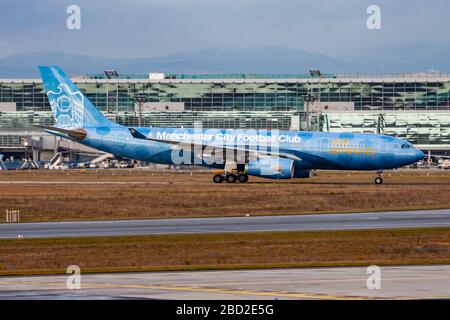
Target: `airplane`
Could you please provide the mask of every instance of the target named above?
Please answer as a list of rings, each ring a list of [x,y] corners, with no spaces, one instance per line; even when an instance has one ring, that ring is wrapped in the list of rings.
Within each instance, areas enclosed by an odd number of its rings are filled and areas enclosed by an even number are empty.
[[[54,126],[37,125],[47,132],[79,143],[86,146],[125,158],[160,164],[193,164],[221,170],[213,176],[213,182],[246,183],[251,175],[273,179],[309,178],[315,169],[337,170],[363,170],[376,172],[375,184],[383,184],[382,170],[396,168],[412,164],[424,158],[424,153],[417,149],[408,141],[385,135],[354,133],[339,133],[300,131],[184,128],[127,127],[116,123],[105,117],[73,83],[58,66],[40,66],[39,68],[46,93],[48,97],[55,120]]]

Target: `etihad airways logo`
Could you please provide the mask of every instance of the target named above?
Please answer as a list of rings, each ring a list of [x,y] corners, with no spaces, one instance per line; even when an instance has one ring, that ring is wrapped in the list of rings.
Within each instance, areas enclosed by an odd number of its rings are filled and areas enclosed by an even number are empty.
[[[71,91],[69,87],[65,84],[60,84],[58,87],[58,91],[49,91],[47,94],[54,116],[56,120],[56,126],[63,128],[79,128],[83,126],[84,97],[79,91]]]

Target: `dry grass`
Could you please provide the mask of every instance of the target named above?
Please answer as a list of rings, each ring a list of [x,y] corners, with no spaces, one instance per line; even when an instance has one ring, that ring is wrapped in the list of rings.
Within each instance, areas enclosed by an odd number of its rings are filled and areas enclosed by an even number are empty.
[[[315,232],[263,233],[239,234],[141,236],[129,237],[107,237],[89,238],[4,240],[0,241],[0,274],[53,273],[63,273],[70,264],[79,265],[84,272],[203,269],[245,268],[360,265],[379,264],[423,264],[450,263],[450,228],[437,229]]]
[[[250,214],[254,215],[315,213],[414,209],[419,208],[450,208],[450,172],[394,171],[385,174],[385,184],[378,186],[373,184],[374,173],[336,172],[319,172],[318,176],[311,179],[300,179],[285,181],[275,181],[253,178],[249,184],[213,184],[210,173],[157,173],[136,170],[110,171],[105,170],[88,170],[84,172],[77,171],[61,172],[43,171],[21,172],[0,172],[0,213],[10,210],[20,210],[22,221],[44,221],[122,219],[174,217],[226,216]],[[3,213],[0,218],[4,219]]]

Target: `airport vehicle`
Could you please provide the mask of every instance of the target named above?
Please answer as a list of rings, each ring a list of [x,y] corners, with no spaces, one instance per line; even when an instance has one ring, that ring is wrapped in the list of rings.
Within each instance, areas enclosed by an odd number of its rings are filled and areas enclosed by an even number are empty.
[[[133,163],[132,163],[128,161],[120,161],[118,165],[119,168],[132,168],[134,167]]]
[[[332,133],[301,131],[207,129],[198,128],[160,128],[126,127],[115,123],[103,116],[64,73],[58,66],[42,66],[39,67],[44,85],[55,119],[55,126],[39,126],[50,133],[72,140],[93,148],[125,158],[156,163],[182,165],[199,165],[223,170],[223,173],[214,174],[213,181],[217,183],[225,182],[232,183],[237,181],[244,183],[248,181],[248,175],[274,179],[309,178],[313,169],[347,170],[373,170],[379,174],[375,179],[376,184],[382,184],[381,170],[400,167],[414,163],[424,158],[424,154],[407,141],[384,135],[348,133]]]
[[[103,160],[102,165],[104,169],[112,168],[113,167],[113,163],[112,165],[111,161],[104,161]]]
[[[99,166],[97,163],[91,163],[93,162],[89,163],[89,168],[95,169],[100,167]]]
[[[63,163],[55,165],[50,165],[48,168],[48,169],[53,170],[68,170],[69,168],[69,166],[67,164]]]
[[[439,169],[450,169],[450,160],[448,159],[444,159],[446,160],[441,160],[443,161],[439,163],[437,167]]]

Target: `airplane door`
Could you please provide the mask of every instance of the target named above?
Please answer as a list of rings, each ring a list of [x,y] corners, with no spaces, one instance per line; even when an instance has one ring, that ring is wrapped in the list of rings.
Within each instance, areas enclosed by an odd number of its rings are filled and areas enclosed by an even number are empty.
[[[353,155],[348,140],[344,140],[343,142],[343,146],[340,151],[338,155],[338,161],[345,165],[349,165],[353,160]]]
[[[123,146],[125,143],[125,139],[126,135],[124,129],[122,128],[115,128],[113,131],[113,136],[115,145],[119,146]]]
[[[330,151],[330,140],[326,138],[322,138],[320,144],[320,153],[321,153],[325,155],[326,154]]]
[[[391,165],[395,160],[395,156],[390,147],[389,149],[389,142],[385,140],[381,141],[379,160],[379,166],[382,167],[389,165]]]

